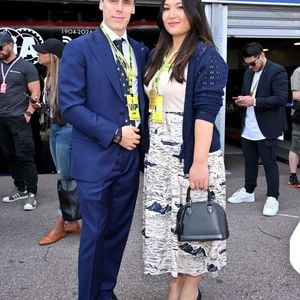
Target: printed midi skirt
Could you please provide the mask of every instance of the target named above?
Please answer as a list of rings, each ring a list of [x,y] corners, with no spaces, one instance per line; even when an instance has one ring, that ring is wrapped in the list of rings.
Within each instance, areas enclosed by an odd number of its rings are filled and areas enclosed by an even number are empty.
[[[226,265],[226,241],[198,242],[179,242],[174,231],[176,224],[176,217],[180,203],[185,203],[187,188],[189,184],[187,177],[183,172],[183,166],[179,158],[182,141],[182,113],[166,113],[164,123],[150,123],[150,148],[145,160],[145,165],[143,199],[143,247],[144,269],[145,274],[157,275],[170,272],[174,278],[179,273],[197,275],[207,273],[215,276],[222,267]],[[214,192],[216,197],[215,201],[225,208],[226,201],[225,192],[225,176],[224,163],[221,151],[217,151],[209,154],[209,189]],[[207,191],[192,191],[191,196],[193,201],[207,201]]]

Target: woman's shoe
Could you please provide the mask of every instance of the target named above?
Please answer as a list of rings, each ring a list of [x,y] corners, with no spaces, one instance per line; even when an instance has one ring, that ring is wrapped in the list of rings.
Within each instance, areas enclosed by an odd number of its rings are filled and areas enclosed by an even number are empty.
[[[39,243],[40,246],[48,245],[54,243],[63,238],[67,235],[65,231],[65,230],[58,231],[54,231],[52,228],[48,233],[41,238],[38,243]]]
[[[202,298],[201,292],[199,288],[198,291],[198,295],[197,300],[201,300]]]
[[[76,234],[80,233],[81,229],[78,223],[66,222],[64,226],[65,232],[68,234]]]

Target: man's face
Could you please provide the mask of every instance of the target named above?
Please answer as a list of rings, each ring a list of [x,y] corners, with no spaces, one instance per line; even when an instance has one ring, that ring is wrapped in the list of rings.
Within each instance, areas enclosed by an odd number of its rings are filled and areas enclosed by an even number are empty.
[[[103,20],[106,25],[113,31],[120,36],[124,33],[130,20],[131,14],[134,14],[135,10],[134,0],[100,0],[99,7],[103,12]]]
[[[257,72],[259,71],[263,68],[265,61],[265,56],[263,52],[262,51],[259,55],[255,56],[248,57],[244,58],[244,65],[248,66],[253,72]]]
[[[12,45],[11,43],[7,43],[1,46],[0,47],[0,59],[4,59],[4,60],[10,57],[10,56],[12,52]]]

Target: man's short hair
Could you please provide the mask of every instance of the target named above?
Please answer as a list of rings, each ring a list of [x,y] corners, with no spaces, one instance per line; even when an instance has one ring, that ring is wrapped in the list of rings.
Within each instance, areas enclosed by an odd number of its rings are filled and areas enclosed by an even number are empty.
[[[252,56],[257,57],[262,51],[263,53],[263,47],[260,43],[256,42],[251,42],[247,44],[242,48],[242,56],[243,58],[252,57]]]

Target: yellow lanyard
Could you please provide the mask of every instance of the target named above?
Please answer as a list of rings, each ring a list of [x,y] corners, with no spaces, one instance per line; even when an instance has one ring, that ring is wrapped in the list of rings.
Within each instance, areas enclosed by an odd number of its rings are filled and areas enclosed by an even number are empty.
[[[174,53],[164,57],[163,62],[161,67],[157,72],[155,76],[152,84],[152,88],[149,93],[149,112],[151,113],[152,121],[156,123],[160,123],[163,122],[163,96],[159,95],[158,86],[162,72],[165,71],[169,72],[172,66],[173,61],[175,57],[176,53]]]
[[[156,74],[153,81],[152,89],[158,94],[158,83],[159,83],[162,72],[165,71],[169,72],[172,66],[172,64],[176,54],[176,52],[172,54],[169,54],[165,56],[164,57],[162,65]]]
[[[133,79],[135,75],[134,72],[133,67],[132,49],[130,43],[129,46],[129,65],[123,54],[123,53],[120,52],[109,36],[104,27],[104,26],[101,25],[100,28],[102,30],[110,44],[111,47],[116,57],[119,61],[125,72],[126,73],[126,77],[128,81],[129,94],[133,95]]]

